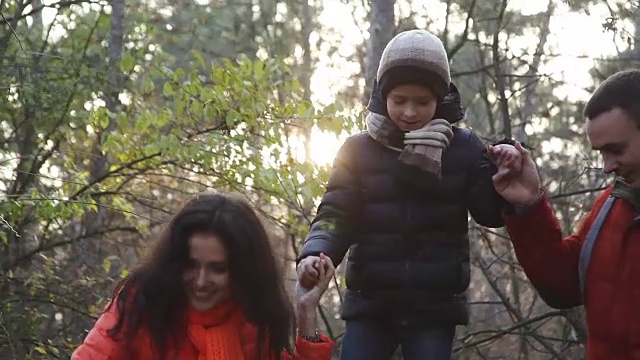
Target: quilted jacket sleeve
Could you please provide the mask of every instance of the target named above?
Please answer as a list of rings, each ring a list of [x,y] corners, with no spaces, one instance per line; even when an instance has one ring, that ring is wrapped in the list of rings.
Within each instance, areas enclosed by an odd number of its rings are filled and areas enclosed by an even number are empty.
[[[491,163],[486,155],[486,146],[476,134],[470,132],[470,136],[469,140],[472,153],[475,154],[475,160],[469,176],[467,192],[466,196],[467,200],[467,206],[472,217],[480,225],[491,228],[498,228],[504,226],[504,221],[502,213],[507,203],[495,189],[493,184],[492,177],[497,171],[496,167]],[[493,145],[508,143],[509,145],[513,141],[503,140]]]
[[[354,219],[360,214],[362,204],[361,189],[353,156],[355,152],[355,142],[353,137],[347,140],[338,152],[326,190],[323,196],[316,215],[312,222],[309,233],[300,254],[298,261],[308,256],[318,256],[321,252],[330,257],[335,265],[341,263],[347,251],[355,240],[353,226],[358,222]]]
[[[582,245],[597,214],[610,192],[608,189],[596,201],[590,212],[584,220],[575,234],[563,238],[560,225],[552,208],[546,197],[541,198],[539,202],[533,205],[524,213],[520,214],[505,212],[506,227],[511,239],[515,253],[528,278],[548,305],[555,308],[569,308],[582,305],[579,286],[578,265]]]
[[[321,342],[316,343],[308,341],[298,336],[296,340],[295,353],[294,357],[293,357],[287,353],[283,353],[282,360],[331,360],[335,343],[325,336],[320,333]]]
[[[106,332],[114,326],[117,320],[117,309],[115,304],[101,315],[80,346],[72,354],[71,360],[133,360],[125,347],[123,342],[119,342],[111,338]]]

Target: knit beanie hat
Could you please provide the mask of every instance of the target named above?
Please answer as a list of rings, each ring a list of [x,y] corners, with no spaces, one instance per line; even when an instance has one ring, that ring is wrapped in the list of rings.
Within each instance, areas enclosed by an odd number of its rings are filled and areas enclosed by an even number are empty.
[[[386,99],[390,91],[397,86],[407,84],[423,85],[433,90],[439,99],[443,99],[449,92],[449,87],[451,80],[449,63],[446,51],[441,40],[427,31],[415,29],[403,32],[395,36],[386,46],[381,57],[376,78],[382,99]]]

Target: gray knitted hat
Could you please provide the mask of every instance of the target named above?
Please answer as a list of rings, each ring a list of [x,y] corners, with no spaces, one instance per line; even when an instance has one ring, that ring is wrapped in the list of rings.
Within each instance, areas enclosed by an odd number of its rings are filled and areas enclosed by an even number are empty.
[[[385,99],[389,92],[396,86],[409,83],[425,85],[432,89],[440,98],[444,98],[449,91],[449,85],[451,81],[449,62],[446,51],[440,39],[427,31],[415,29],[403,32],[395,36],[386,46],[381,57],[376,78],[380,88],[382,98]]]

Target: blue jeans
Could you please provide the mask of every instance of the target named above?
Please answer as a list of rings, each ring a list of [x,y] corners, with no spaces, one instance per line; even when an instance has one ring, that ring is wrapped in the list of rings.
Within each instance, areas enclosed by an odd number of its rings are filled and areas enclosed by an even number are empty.
[[[389,360],[400,345],[404,360],[450,360],[455,332],[455,325],[411,327],[401,324],[372,319],[370,320],[347,320],[346,329],[342,344],[340,360]]]

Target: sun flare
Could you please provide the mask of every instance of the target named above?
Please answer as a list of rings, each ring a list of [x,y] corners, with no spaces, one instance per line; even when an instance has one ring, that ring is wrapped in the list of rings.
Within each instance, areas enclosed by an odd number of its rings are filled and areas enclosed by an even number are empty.
[[[310,145],[310,152],[309,157],[317,166],[326,166],[332,164],[337,153],[345,139],[333,133],[314,129],[313,129],[311,134]]]
[[[333,162],[336,155],[346,137],[346,135],[339,136],[334,133],[320,130],[314,127],[311,132],[308,147],[309,153],[307,157],[305,146],[305,143],[302,137],[293,137],[289,139],[289,145],[292,151],[299,162],[303,162],[308,158],[312,163],[318,166],[330,166]]]

